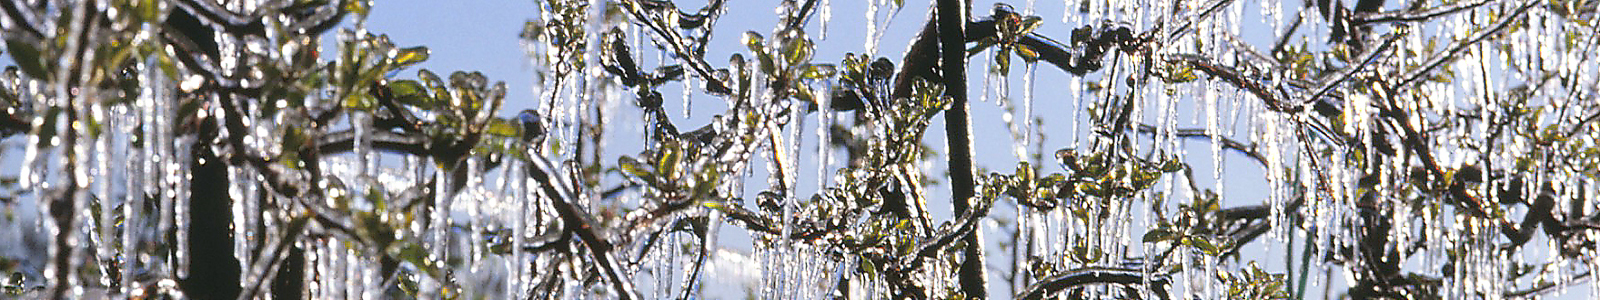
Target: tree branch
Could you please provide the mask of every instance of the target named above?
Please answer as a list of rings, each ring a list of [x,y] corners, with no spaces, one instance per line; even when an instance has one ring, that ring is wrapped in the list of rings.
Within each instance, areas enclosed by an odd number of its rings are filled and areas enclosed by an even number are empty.
[[[938,251],[943,249],[957,239],[971,237],[973,232],[992,206],[992,201],[977,201],[976,206],[965,212],[961,217],[957,219],[953,226],[947,227],[939,233],[919,244],[911,256],[901,257],[896,268],[902,272],[907,272],[920,268],[925,257],[935,257]]]
[[[955,212],[970,217],[985,209],[969,207],[975,199],[975,171],[973,165],[970,117],[968,111],[970,105],[967,98],[965,35],[965,26],[968,20],[966,2],[961,0],[938,0],[936,8],[940,47],[942,75],[946,93],[953,101],[950,109],[945,112],[947,139],[949,146],[948,166],[952,187],[952,199]],[[977,233],[964,234],[967,244],[964,259],[959,268],[959,280],[962,292],[969,298],[984,298],[988,296],[986,288],[987,282],[981,235]],[[964,231],[971,231],[972,222],[963,222]]]
[[[1222,145],[1223,149],[1234,150],[1251,158],[1264,166],[1269,163],[1256,149],[1255,145],[1247,145],[1241,142],[1225,137],[1219,137],[1219,141]],[[1211,139],[1212,135],[1205,133],[1205,129],[1183,128],[1185,129],[1178,129],[1173,135],[1183,138],[1196,138]],[[1156,134],[1159,130],[1155,126],[1144,124],[1140,124],[1137,130],[1142,133]]]
[[[1302,111],[1303,107],[1286,103],[1275,93],[1266,86],[1260,83],[1245,77],[1233,68],[1216,64],[1211,59],[1198,55],[1188,54],[1167,55],[1167,61],[1175,63],[1185,63],[1207,74],[1220,79],[1239,88],[1247,91],[1261,99],[1269,109],[1280,112],[1291,113]]]
[[[431,154],[427,148],[428,137],[417,134],[400,133],[377,130],[368,131],[370,141],[375,149],[387,150],[421,156],[427,156]],[[316,144],[316,153],[325,155],[352,151],[354,147],[354,134],[353,129],[320,135]]]
[[[1367,54],[1360,64],[1347,68],[1338,74],[1339,76],[1325,83],[1315,92],[1299,102],[1301,106],[1314,102],[1346,80],[1372,63],[1377,60],[1377,57],[1382,54],[1398,40],[1400,39],[1401,35],[1393,35],[1377,48]]]
[[[640,2],[645,0],[623,0],[623,5],[636,21],[644,24],[652,30],[655,34],[657,44],[669,47],[679,61],[690,67],[700,78],[706,82],[705,89],[713,93],[722,94],[727,94],[732,92],[728,85],[716,77],[713,69],[699,54],[693,53],[688,45],[684,45],[681,41],[685,40],[679,31],[654,21],[647,15],[645,5]]]
[[[1402,22],[1409,22],[1426,21],[1433,18],[1448,15],[1482,6],[1494,0],[1481,0],[1475,2],[1465,3],[1467,2],[1453,4],[1424,10],[1404,11],[1397,11],[1374,14],[1363,14],[1356,16],[1355,24],[1377,23]]]
[[[1016,299],[1041,299],[1060,291],[1080,286],[1100,284],[1135,285],[1144,285],[1148,282],[1148,288],[1155,294],[1163,299],[1168,299],[1167,293],[1168,279],[1160,277],[1146,279],[1144,273],[1139,270],[1118,268],[1091,267],[1077,269],[1043,279],[1035,283],[1016,295]]]
[[[589,250],[595,261],[595,267],[600,269],[615,291],[620,299],[633,299],[638,297],[630,279],[623,276],[623,270],[612,250],[614,246],[597,231],[602,225],[583,209],[571,201],[576,199],[572,185],[560,176],[550,176],[554,174],[560,174],[550,162],[529,149],[527,161],[532,168],[527,168],[530,177],[540,183],[539,186],[549,199],[564,223],[571,224],[568,228],[578,236]]]
[[[1509,14],[1502,16],[1500,21],[1471,37],[1457,42],[1447,50],[1437,55],[1412,73],[1404,77],[1405,79],[1397,84],[1397,88],[1409,87],[1424,78],[1437,68],[1460,57],[1461,53],[1465,52],[1470,46],[1483,41],[1509,27],[1511,23],[1524,20],[1523,15],[1528,9],[1543,1],[1533,0],[1527,0]]]

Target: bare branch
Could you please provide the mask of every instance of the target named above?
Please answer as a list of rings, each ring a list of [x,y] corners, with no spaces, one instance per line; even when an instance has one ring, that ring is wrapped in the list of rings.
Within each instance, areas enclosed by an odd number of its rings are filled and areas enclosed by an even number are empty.
[[[1309,96],[1298,102],[1302,105],[1309,104],[1315,101],[1332,90],[1340,84],[1372,63],[1381,55],[1387,51],[1402,35],[1396,35],[1392,36],[1377,48],[1366,54],[1359,65],[1348,67],[1339,73],[1339,76],[1322,84],[1322,86]]]
[[[1016,299],[1042,299],[1057,292],[1076,287],[1088,285],[1103,284],[1130,285],[1142,285],[1149,284],[1148,288],[1155,294],[1163,299],[1168,299],[1167,286],[1171,283],[1164,277],[1145,278],[1145,273],[1140,270],[1134,269],[1098,267],[1088,267],[1065,272],[1061,274],[1049,277],[1031,285],[1016,295]]]
[[[1541,2],[1536,0],[1526,0],[1510,13],[1501,17],[1500,21],[1471,37],[1457,42],[1442,53],[1437,54],[1420,68],[1414,71],[1395,86],[1399,88],[1409,87],[1431,74],[1433,70],[1460,57],[1470,46],[1488,39],[1490,37],[1499,33],[1507,28],[1514,22],[1526,20],[1522,17],[1528,9]]]
[[[1255,144],[1247,145],[1239,141],[1224,137],[1219,137],[1219,141],[1222,145],[1223,149],[1234,150],[1251,158],[1264,166],[1267,165],[1267,160],[1256,149]],[[1212,138],[1212,134],[1206,134],[1205,129],[1185,128],[1174,132],[1175,136],[1185,138],[1201,138],[1208,139]],[[1146,133],[1155,134],[1159,132],[1155,126],[1144,124],[1140,124],[1137,130],[1142,133]]]
[[[1482,0],[1474,2],[1466,2],[1453,4],[1424,10],[1406,11],[1397,11],[1374,14],[1365,14],[1357,15],[1355,23],[1359,24],[1372,23],[1405,22],[1410,22],[1427,21],[1434,18],[1472,9],[1480,7],[1493,1],[1491,0]]]
[[[1236,70],[1230,67],[1215,64],[1211,59],[1198,55],[1167,55],[1167,61],[1177,63],[1186,63],[1203,72],[1249,92],[1263,100],[1269,109],[1280,112],[1291,113],[1301,111],[1303,107],[1288,104],[1281,100],[1280,96],[1261,83],[1245,77]]]

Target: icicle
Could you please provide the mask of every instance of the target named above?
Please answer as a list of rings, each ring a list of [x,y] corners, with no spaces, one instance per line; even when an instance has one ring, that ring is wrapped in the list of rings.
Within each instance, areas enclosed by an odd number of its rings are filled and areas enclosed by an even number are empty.
[[[143,226],[136,226],[142,218],[137,209],[142,206],[143,195],[135,188],[140,185],[136,180],[142,177],[133,175],[142,171],[139,167],[143,166],[143,156],[135,152],[133,145],[136,141],[139,119],[139,106],[148,95],[141,91],[139,98],[133,101],[132,107],[116,114],[120,131],[128,134],[124,142],[117,144],[118,154],[127,159],[126,164],[122,164],[123,198],[122,204],[121,247],[119,266],[121,294],[128,295],[132,290],[132,278],[136,274],[139,263],[137,246],[140,242],[138,233]],[[137,70],[140,80],[148,79],[152,66],[148,61],[137,65]]]
[[[176,233],[176,255],[178,259],[178,276],[182,277],[188,275],[191,260],[189,240],[189,233],[191,225],[189,220],[190,212],[190,180],[192,176],[190,172],[194,167],[190,149],[195,139],[193,136],[182,136],[177,138],[171,155],[176,159],[170,165],[173,169],[166,175],[173,180],[173,197]]]
[[[1023,102],[1024,106],[1023,113],[1024,118],[1022,127],[1023,131],[1022,146],[1025,148],[1032,145],[1033,136],[1029,134],[1034,132],[1034,116],[1033,112],[1034,96],[1034,86],[1037,68],[1038,63],[1026,63],[1026,72],[1023,78],[1024,97]],[[1028,160],[1028,157],[1019,157],[1024,161]],[[1030,0],[1030,8],[1033,2]]]
[[[694,86],[698,86],[698,77],[690,76],[682,81],[682,96],[683,114],[685,118],[690,118],[692,115],[691,106],[692,108],[692,95],[694,91]]]
[[[831,0],[821,0],[820,14],[821,16],[819,40],[827,40],[829,28],[829,24],[831,20],[832,13],[831,4]]]
[[[1012,140],[1012,154],[1020,161],[1026,160],[1026,136],[1021,124],[1018,125],[1016,108],[1012,101],[1010,93],[1010,81],[1008,76],[996,76],[999,83],[998,91],[997,104],[1003,109],[1002,119],[1010,132]],[[1032,69],[1034,64],[1028,64],[1028,69]]]
[[[1225,186],[1223,172],[1224,166],[1223,162],[1222,143],[1221,141],[1223,137],[1219,122],[1221,115],[1219,111],[1220,103],[1218,88],[1214,82],[1208,82],[1205,89],[1203,102],[1206,107],[1205,120],[1206,132],[1209,138],[1213,167],[1213,181],[1215,184],[1215,192],[1220,197],[1225,195],[1224,190]]]
[[[94,156],[93,169],[90,171],[94,196],[90,197],[100,209],[95,223],[88,227],[94,234],[92,243],[96,246],[94,256],[97,261],[104,262],[114,259],[116,250],[113,241],[117,237],[114,204],[110,189],[113,180],[109,155],[113,155],[111,144],[119,132],[114,130],[118,124],[115,119],[110,119],[105,111],[107,107],[97,103],[91,109],[91,117],[95,120],[101,122],[103,127],[113,129],[103,131],[95,137],[90,153]],[[110,286],[110,276],[101,276],[98,284]],[[110,273],[108,269],[102,272]]]
[[[451,214],[451,198],[449,170],[444,168],[435,168],[435,185],[434,189],[435,195],[433,210],[430,223],[432,234],[431,242],[427,245],[431,247],[430,261],[448,261],[448,251],[451,240],[450,229],[452,221]],[[436,289],[428,289],[424,288],[424,295],[440,292]],[[443,278],[430,278],[428,282],[435,282]]]
[[[865,55],[869,58],[876,56],[878,45],[878,38],[880,35],[878,32],[877,17],[880,6],[879,0],[867,0],[866,19],[865,25],[866,27],[865,51]]]
[[[817,101],[817,113],[818,117],[817,134],[817,159],[816,163],[818,166],[816,186],[820,189],[828,187],[828,182],[827,180],[830,169],[832,148],[831,141],[831,129],[834,123],[831,107],[831,98],[833,86],[831,82],[823,83],[823,88],[816,94],[824,96],[816,97]]]

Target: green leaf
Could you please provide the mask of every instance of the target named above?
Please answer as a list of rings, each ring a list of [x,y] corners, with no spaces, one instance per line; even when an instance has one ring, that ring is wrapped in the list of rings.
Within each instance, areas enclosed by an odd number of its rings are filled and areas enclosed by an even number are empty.
[[[654,177],[654,168],[643,164],[631,157],[627,156],[621,156],[618,163],[620,169],[625,173],[631,176],[648,180]]]
[[[346,0],[343,4],[344,10],[363,16],[367,15],[370,11],[372,3],[367,0]]]
[[[427,47],[421,46],[399,49],[392,55],[396,68],[403,67],[426,61],[430,55],[430,51]]]
[[[1030,63],[1034,63],[1038,61],[1040,55],[1030,47],[1022,44],[1015,45],[1018,56],[1022,58],[1026,62]]]
[[[1097,248],[1092,248],[1080,245],[1073,248],[1074,259],[1082,263],[1096,263],[1103,255],[1102,251]]]
[[[1182,170],[1184,166],[1183,162],[1177,157],[1170,158],[1172,159],[1164,161],[1160,168],[1161,172],[1174,172]]]
[[[744,34],[743,41],[748,49],[755,53],[765,53],[764,42],[764,38],[760,34],[753,31],[748,31]]]
[[[46,79],[50,77],[50,71],[40,56],[41,52],[33,44],[23,41],[16,37],[6,39],[8,49],[14,62],[16,62],[25,74],[32,78],[39,79]]]
[[[342,103],[344,107],[357,110],[370,110],[376,106],[376,102],[374,98],[367,94],[353,94],[347,96]]]
[[[1165,228],[1157,228],[1148,231],[1142,236],[1142,241],[1146,243],[1152,243],[1172,240],[1178,237],[1177,233]]]
[[[1220,246],[1215,242],[1207,238],[1192,236],[1186,239],[1187,244],[1200,250],[1208,255],[1220,255],[1222,251],[1223,247]]]
[[[491,118],[485,132],[485,133],[497,136],[514,138],[520,136],[520,127],[517,123],[501,118]]]
[[[428,90],[420,83],[414,80],[400,80],[389,83],[387,86],[399,103],[425,109],[432,109],[434,105],[433,100],[429,95]]]
[[[1193,68],[1187,65],[1168,65],[1161,79],[1170,84],[1191,82],[1200,78],[1196,75]]]
[[[833,64],[810,64],[806,66],[800,76],[805,79],[821,79],[833,77],[838,72]]]
[[[810,40],[803,38],[795,38],[788,44],[784,53],[786,61],[789,65],[794,65],[810,59],[813,53],[814,44]]]
[[[682,157],[681,150],[676,147],[663,145],[661,154],[655,165],[658,175],[666,178],[669,180],[674,180],[679,177],[680,166]]]

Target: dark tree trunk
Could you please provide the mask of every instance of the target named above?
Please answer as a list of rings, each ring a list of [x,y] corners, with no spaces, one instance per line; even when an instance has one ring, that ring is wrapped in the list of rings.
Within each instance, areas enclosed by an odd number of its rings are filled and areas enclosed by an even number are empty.
[[[192,158],[192,177],[190,185],[189,236],[181,237],[188,240],[191,258],[189,277],[180,279],[180,286],[186,295],[194,299],[236,299],[241,290],[240,283],[241,272],[239,262],[233,254],[233,238],[231,234],[231,205],[228,193],[229,179],[226,163],[217,157],[203,145],[196,145]],[[206,136],[214,136],[215,132],[203,132],[200,140],[204,141]]]

